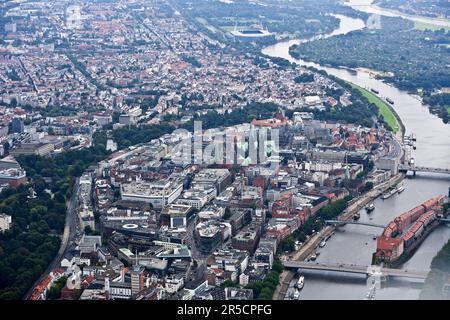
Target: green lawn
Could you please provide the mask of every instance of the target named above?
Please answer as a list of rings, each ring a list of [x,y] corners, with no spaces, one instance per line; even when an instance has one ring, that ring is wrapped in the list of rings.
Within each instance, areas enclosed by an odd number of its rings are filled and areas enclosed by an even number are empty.
[[[398,132],[400,128],[399,124],[391,107],[385,102],[374,94],[367,90],[357,85],[350,83],[353,88],[359,91],[368,99],[370,103],[374,103],[378,108],[379,112],[383,117],[386,122],[392,128],[394,133]]]
[[[430,24],[422,22],[415,21],[414,23],[414,27],[415,29],[424,30],[428,29],[433,31],[442,29],[443,27],[446,31],[450,30],[450,27],[444,26],[437,26],[439,25]]]
[[[449,115],[450,113],[450,106],[447,106],[447,111]]]

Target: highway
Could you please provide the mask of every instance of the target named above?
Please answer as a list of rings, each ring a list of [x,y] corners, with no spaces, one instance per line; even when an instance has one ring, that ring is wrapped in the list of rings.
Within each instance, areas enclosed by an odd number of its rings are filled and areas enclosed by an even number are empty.
[[[77,198],[79,183],[79,177],[75,180],[71,197],[67,205],[66,216],[65,221],[65,225],[59,250],[57,254],[52,261],[48,266],[44,272],[27,292],[25,296],[24,295],[24,300],[29,300],[34,289],[52,270],[60,266],[61,261],[70,246],[68,245],[73,243],[79,233],[79,227],[77,211],[78,197]]]

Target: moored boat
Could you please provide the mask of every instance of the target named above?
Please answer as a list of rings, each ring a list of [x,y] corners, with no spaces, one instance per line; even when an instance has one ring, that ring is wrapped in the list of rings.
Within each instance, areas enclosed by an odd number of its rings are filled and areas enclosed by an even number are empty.
[[[305,279],[303,275],[300,275],[299,278],[296,283],[295,286],[296,289],[302,289],[304,286],[304,279]]]
[[[390,190],[389,190],[384,193],[383,193],[382,197],[383,201],[385,199],[387,199],[391,197],[396,193],[397,193],[397,189],[395,188]]]
[[[374,202],[371,202],[365,206],[365,208],[367,212],[368,213],[372,212],[375,208]]]

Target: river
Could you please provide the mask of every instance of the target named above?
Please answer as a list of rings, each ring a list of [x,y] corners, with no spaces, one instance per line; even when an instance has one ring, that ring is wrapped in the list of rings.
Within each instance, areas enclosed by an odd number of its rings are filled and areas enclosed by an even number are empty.
[[[350,0],[345,4],[349,5],[355,9],[368,13],[392,17],[402,17],[413,21],[444,27],[450,27],[450,20],[430,17],[418,16],[409,15],[401,12],[380,7],[372,4],[375,1],[371,0]]]
[[[330,74],[363,87],[374,88],[379,91],[381,96],[390,97],[394,102],[394,108],[402,120],[406,128],[406,133],[415,133],[417,137],[417,149],[411,153],[418,165],[425,165],[446,168],[450,168],[450,125],[446,125],[437,117],[431,114],[426,107],[415,97],[390,85],[371,77],[367,72],[359,71],[355,74],[343,69],[324,67],[317,64],[295,59],[289,55],[289,46],[306,40],[291,40],[277,43],[262,50],[265,55],[284,58],[294,63],[305,66],[310,66],[324,70]],[[376,199],[375,204],[376,209],[369,215],[362,209],[360,221],[368,221],[384,225],[398,215],[403,212],[438,194],[447,194],[450,183],[450,176],[419,174],[414,178],[404,180],[405,191],[386,200]],[[370,265],[372,254],[376,248],[376,243],[372,236],[379,234],[381,229],[362,226],[347,225],[333,235],[325,247],[321,249],[317,262],[337,262],[362,265]],[[306,278],[304,287],[300,295],[300,299],[364,299],[368,288],[363,284],[346,283],[334,280]],[[432,259],[447,241],[450,237],[450,226],[441,226],[432,233],[422,244],[412,257],[403,265],[410,270],[428,270]],[[408,287],[390,287],[376,291],[375,299],[418,299],[420,290]],[[332,36],[360,29],[365,26],[364,21],[340,15],[334,15],[340,19],[340,27],[328,36]],[[368,11],[371,7],[365,7]],[[358,6],[354,9],[363,8]]]

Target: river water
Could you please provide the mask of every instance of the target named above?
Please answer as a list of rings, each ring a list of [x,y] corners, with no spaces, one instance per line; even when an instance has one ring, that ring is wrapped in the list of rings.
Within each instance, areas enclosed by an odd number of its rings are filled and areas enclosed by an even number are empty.
[[[406,128],[406,134],[415,133],[417,137],[417,150],[411,152],[416,161],[416,165],[425,165],[433,167],[450,168],[450,125],[446,125],[437,117],[429,113],[428,108],[421,103],[417,98],[392,86],[371,77],[369,73],[360,70],[355,74],[343,69],[324,67],[317,64],[295,59],[289,55],[289,46],[306,40],[292,40],[281,42],[263,49],[263,53],[270,56],[280,57],[304,66],[312,66],[340,78],[366,88],[374,88],[380,92],[380,96],[389,97],[394,101],[394,108],[402,120]],[[450,176],[419,174],[414,178],[404,180],[405,191],[386,200],[375,199],[375,210],[369,215],[362,209],[360,222],[370,222],[384,225],[398,215],[403,212],[438,194],[447,194],[450,183]],[[321,249],[317,262],[335,262],[363,265],[370,265],[372,254],[376,248],[376,242],[372,237],[381,233],[381,229],[363,226],[347,225],[333,235],[325,247]],[[368,290],[365,284],[349,283],[335,280],[306,278],[304,287],[300,295],[300,299],[364,299]],[[405,268],[412,270],[429,270],[431,260],[448,240],[450,236],[450,226],[441,226],[429,235],[412,257],[404,264]],[[418,299],[420,290],[406,286],[381,289],[376,292],[375,299]],[[335,15],[341,20],[340,27],[328,36],[342,34],[365,27],[364,21],[340,15]],[[370,6],[361,7],[356,5],[355,9],[371,10]],[[355,0],[350,3],[360,2],[371,3],[364,0]],[[382,13],[378,8],[376,13]]]
[[[450,27],[450,21],[445,19],[434,18],[428,17],[416,16],[405,14],[399,11],[386,9],[372,4],[375,1],[371,0],[350,0],[345,4],[352,6],[354,9],[362,11],[367,13],[380,15],[392,17],[402,17],[413,21],[445,27]]]

